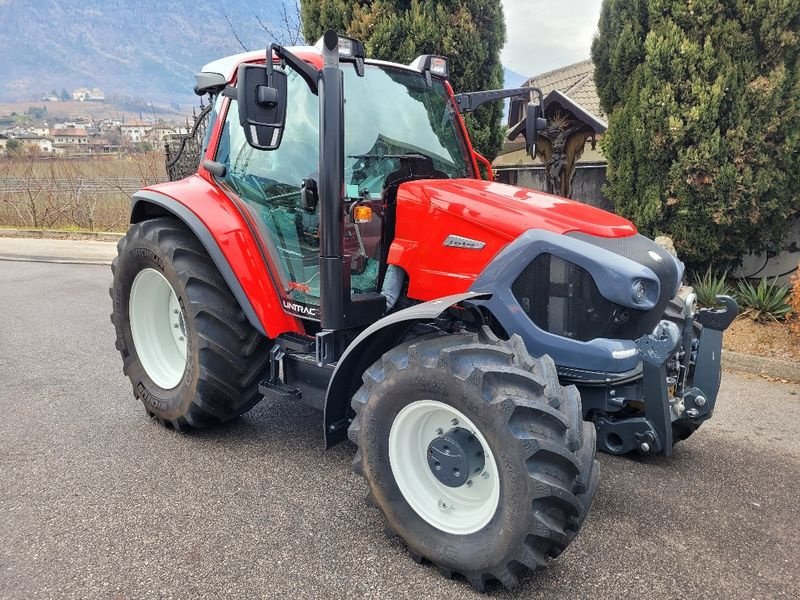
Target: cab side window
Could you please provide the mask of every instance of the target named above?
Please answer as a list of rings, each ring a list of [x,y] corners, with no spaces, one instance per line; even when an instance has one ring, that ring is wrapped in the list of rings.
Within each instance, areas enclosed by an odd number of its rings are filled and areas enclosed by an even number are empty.
[[[314,304],[319,303],[319,275],[318,260],[319,244],[317,215],[309,215],[300,207],[300,190],[302,180],[309,177],[318,178],[319,116],[318,99],[294,70],[287,69],[288,108],[285,128],[280,148],[270,151],[258,150],[248,145],[238,119],[238,107],[235,100],[230,101],[215,160],[226,166],[226,173],[222,180],[230,189],[249,206],[262,227],[262,234],[269,247],[273,264],[278,268],[284,295],[298,301]]]

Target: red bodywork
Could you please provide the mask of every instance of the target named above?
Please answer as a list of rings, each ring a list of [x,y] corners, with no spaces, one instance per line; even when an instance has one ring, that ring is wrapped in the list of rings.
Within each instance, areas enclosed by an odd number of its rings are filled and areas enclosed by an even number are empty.
[[[490,168],[488,181],[474,179],[413,181],[401,184],[398,191],[395,236],[390,248],[388,262],[403,268],[409,277],[408,295],[412,298],[425,301],[468,290],[478,275],[505,245],[528,229],[541,229],[564,234],[575,230],[602,237],[626,237],[636,233],[635,227],[628,221],[616,215],[580,203],[543,193],[493,182]],[[213,176],[201,164],[197,174],[181,181],[153,186],[149,189],[165,195],[184,205],[198,216],[215,239],[248,298],[267,335],[272,338],[284,332],[304,332],[303,321],[283,311],[279,290],[272,277],[268,254],[240,200],[218,186]],[[485,242],[481,250],[443,246],[443,242],[451,234]],[[211,142],[204,158],[213,160],[228,104],[227,99],[212,131]],[[263,62],[265,54],[261,51],[242,55],[226,76],[232,84],[239,64]],[[479,174],[478,163],[489,163],[473,149],[463,121],[458,114],[459,125],[472,158],[473,171]],[[321,56],[315,48],[301,48],[292,51],[317,68],[322,68]],[[449,83],[446,87],[452,99],[453,93]]]
[[[529,229],[542,229],[561,234],[576,231],[603,237],[624,237],[636,233],[635,227],[628,221],[614,214],[580,203],[543,193],[494,182],[469,179],[415,181],[401,184],[397,198],[397,221],[394,241],[391,246],[388,261],[402,267],[409,275],[408,296],[422,301],[467,291],[480,272],[505,245]],[[442,244],[450,234],[470,238],[487,244],[481,250],[447,247]]]

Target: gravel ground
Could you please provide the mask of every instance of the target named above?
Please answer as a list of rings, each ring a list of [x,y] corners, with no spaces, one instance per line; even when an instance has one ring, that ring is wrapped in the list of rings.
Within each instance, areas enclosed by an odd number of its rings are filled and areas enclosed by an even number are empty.
[[[162,429],[147,418],[122,374],[109,319],[109,267],[2,261],[0,267],[0,497],[0,598],[115,598],[398,597],[427,598],[478,597],[464,581],[446,581],[432,566],[414,564],[399,541],[385,537],[381,513],[364,502],[365,484],[349,471],[353,448],[346,444],[323,450],[320,414],[287,402],[263,402],[243,418],[214,431],[183,435]],[[800,387],[726,373],[715,418],[679,447],[672,460],[601,457],[602,479],[593,508],[579,538],[547,571],[525,578],[516,593],[490,588],[491,596],[535,598],[799,598]]]

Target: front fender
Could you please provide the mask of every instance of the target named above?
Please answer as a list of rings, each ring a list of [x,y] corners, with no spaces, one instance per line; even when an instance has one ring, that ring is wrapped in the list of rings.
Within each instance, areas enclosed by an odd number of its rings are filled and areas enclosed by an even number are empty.
[[[224,193],[201,177],[192,176],[180,181],[151,187],[138,192],[132,197],[131,222],[137,222],[155,215],[171,214],[185,223],[203,245],[222,275],[252,326],[271,339],[285,332],[304,332],[301,322],[282,310],[280,298],[255,235],[240,211]]]
[[[412,326],[418,323],[433,321],[449,308],[468,299],[489,299],[490,294],[471,292],[465,292],[422,303],[393,313],[377,321],[364,330],[346,348],[335,368],[327,389],[324,408],[324,435],[327,448],[344,440],[349,422],[350,400],[361,384],[361,377],[365,370],[387,351],[398,344]]]

